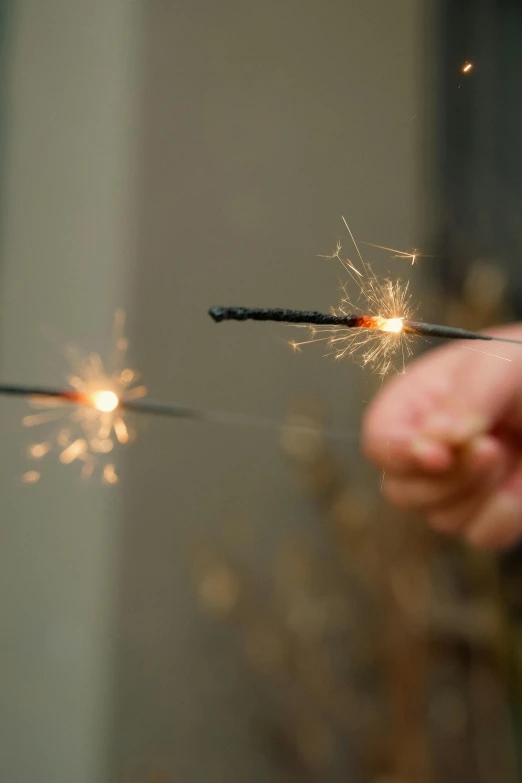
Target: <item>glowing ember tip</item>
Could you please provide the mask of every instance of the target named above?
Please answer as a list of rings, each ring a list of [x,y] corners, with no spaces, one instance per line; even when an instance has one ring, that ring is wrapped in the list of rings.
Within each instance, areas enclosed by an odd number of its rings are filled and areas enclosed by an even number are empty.
[[[473,67],[473,64],[470,62],[466,62],[462,69],[463,74],[464,73],[467,73],[471,71]]]
[[[119,406],[119,398],[115,393],[109,390],[103,390],[91,393],[89,396],[89,400],[95,409],[101,412],[108,413],[113,411]]]
[[[383,319],[384,321],[383,325],[381,326],[381,330],[386,332],[397,333],[402,332],[403,328],[403,318],[390,318],[388,319]]]

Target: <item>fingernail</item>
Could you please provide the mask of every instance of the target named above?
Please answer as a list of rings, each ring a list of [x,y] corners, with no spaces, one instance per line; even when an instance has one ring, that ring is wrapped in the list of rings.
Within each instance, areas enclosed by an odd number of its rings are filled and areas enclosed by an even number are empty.
[[[501,548],[510,546],[521,533],[521,517],[522,511],[518,499],[510,493],[502,491],[486,507],[466,533],[466,538],[470,544],[481,547]]]

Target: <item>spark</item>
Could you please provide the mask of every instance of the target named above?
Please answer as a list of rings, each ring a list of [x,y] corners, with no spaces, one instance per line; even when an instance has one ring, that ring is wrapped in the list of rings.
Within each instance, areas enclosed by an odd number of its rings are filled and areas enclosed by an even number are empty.
[[[22,480],[23,483],[31,484],[35,484],[40,480],[41,476],[40,472],[33,470],[23,473]]]
[[[342,246],[340,240],[338,240],[336,247],[331,254],[324,255],[320,255],[319,258],[324,258],[330,260],[335,259],[339,260],[344,267],[350,272],[354,272],[362,277],[362,273],[354,266],[351,260],[347,258],[343,259],[341,256]]]
[[[522,346],[522,340],[467,330],[462,328],[430,323],[403,318],[385,318],[381,316],[372,316],[353,313],[340,315],[309,311],[275,308],[214,307],[209,310],[209,314],[216,323],[227,320],[242,321],[250,320],[282,322],[292,324],[307,325],[315,334],[318,326],[334,326],[355,330],[360,329],[375,330],[383,332],[397,332],[401,330],[404,334],[452,340],[490,341],[514,344]],[[0,393],[11,394],[21,394],[24,387],[0,385]],[[139,408],[143,411],[150,409],[153,404],[149,402]],[[62,392],[48,392],[48,394],[62,395]]]
[[[412,354],[411,342],[413,337],[474,340],[492,340],[515,343],[520,341],[477,333],[463,329],[413,320],[414,309],[408,283],[404,283],[399,279],[378,279],[369,262],[365,260],[346,219],[341,216],[360,261],[358,268],[342,254],[343,248],[339,239],[332,254],[320,257],[339,260],[351,279],[342,286],[340,305],[332,308],[329,315],[313,311],[302,311],[278,308],[213,307],[208,312],[216,322],[224,320],[267,320],[292,323],[308,330],[308,340],[289,342],[294,351],[300,351],[302,346],[312,343],[324,342],[337,360],[347,356],[364,366],[369,365],[381,378],[393,370],[405,373],[407,360]],[[423,255],[418,250],[406,251],[366,242],[365,244],[393,253],[395,258],[410,258],[412,265]],[[355,284],[354,292],[347,289]],[[397,369],[397,358],[402,368]]]
[[[39,459],[45,456],[52,448],[52,444],[48,442],[43,443],[35,444],[30,446],[28,450],[29,456],[35,459]]]
[[[299,342],[293,342],[294,351],[307,343],[323,341],[326,345],[329,353],[333,353],[337,360],[349,356],[363,366],[370,366],[381,378],[388,374],[396,365],[395,361],[398,357],[400,366],[404,372],[406,360],[412,353],[411,344],[412,338],[403,328],[403,321],[412,317],[414,312],[408,283],[388,278],[380,280],[376,276],[369,262],[364,259],[358,244],[346,219],[341,216],[359,260],[359,268],[342,255],[342,246],[339,240],[330,258],[338,259],[351,278],[342,286],[340,304],[331,310],[334,315],[343,316],[361,311],[369,315],[370,321],[362,328],[348,330],[342,326],[331,325],[321,326],[309,331],[309,339]],[[412,258],[412,264],[419,256],[417,251],[411,254],[385,247],[399,257]]]
[[[298,347],[313,341],[323,341],[326,345],[329,353],[334,355],[337,361],[348,356],[363,366],[368,366],[377,374],[384,377],[393,369],[396,357],[400,359],[401,371],[404,371],[407,358],[412,354],[411,344],[412,338],[404,329],[404,320],[412,314],[409,304],[408,286],[398,281],[388,280],[381,284],[375,281],[362,291],[362,296],[366,298],[365,311],[380,313],[369,317],[365,324],[352,330],[348,330],[342,326],[320,327],[314,331],[314,337],[297,343]],[[332,311],[337,314],[344,315],[354,311],[355,305],[348,295],[346,287],[343,287],[343,293],[340,305]]]
[[[208,313],[216,323],[229,320],[240,321],[252,320],[293,324],[309,329],[309,339],[301,342],[290,342],[295,351],[305,344],[326,341],[336,358],[340,359],[347,355],[359,360],[364,365],[370,364],[381,375],[388,373],[394,365],[393,361],[397,353],[402,357],[402,375],[406,372],[406,359],[412,352],[409,343],[414,336],[447,340],[491,341],[522,345],[522,340],[496,335],[490,335],[461,328],[412,320],[413,310],[407,284],[391,280],[379,281],[373,275],[368,264],[364,261],[369,278],[364,286],[360,285],[359,299],[363,301],[367,314],[361,314],[356,311],[358,305],[345,294],[340,305],[329,313],[281,308],[213,307]],[[378,313],[369,314],[373,310]]]
[[[82,465],[81,475],[85,478],[92,477],[99,463],[102,480],[108,484],[117,484],[118,478],[114,464],[106,462],[107,455],[112,453],[117,444],[127,444],[133,435],[125,419],[125,405],[146,395],[146,387],[137,384],[139,377],[135,371],[125,366],[125,355],[129,344],[124,335],[125,315],[122,310],[117,310],[115,317],[111,351],[107,368],[98,354],[86,354],[70,345],[65,352],[72,369],[66,379],[69,388],[58,395],[50,395],[43,390],[29,396],[33,407],[44,408],[44,412],[27,415],[22,419],[25,427],[52,426],[52,431],[42,440],[31,444],[28,449],[29,459],[40,460],[51,454],[57,454],[60,464],[78,463]],[[25,483],[35,483],[40,477],[39,471],[28,471],[22,478]]]
[[[410,260],[411,258],[411,265],[414,265],[420,258],[434,258],[435,256],[422,253],[417,249],[414,248],[412,251],[404,251],[389,247],[369,242],[360,242],[362,244],[393,253],[393,258],[398,258]]]
[[[469,62],[466,62],[462,68],[462,72],[465,73],[469,73],[473,68],[473,63]]]
[[[109,464],[105,465],[103,471],[103,477],[105,482],[109,484],[114,484],[118,483],[118,477],[115,471],[114,465],[109,463]]]

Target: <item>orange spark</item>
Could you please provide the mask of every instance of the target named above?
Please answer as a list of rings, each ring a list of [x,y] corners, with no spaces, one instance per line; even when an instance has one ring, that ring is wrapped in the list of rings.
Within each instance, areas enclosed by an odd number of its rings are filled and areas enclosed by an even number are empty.
[[[411,318],[413,314],[408,286],[399,280],[377,279],[369,263],[364,258],[344,217],[343,221],[359,258],[358,268],[342,255],[342,244],[338,242],[334,251],[327,258],[337,258],[351,278],[342,288],[341,304],[331,310],[333,314],[344,316],[356,313],[367,314],[361,322],[361,328],[348,328],[341,326],[302,326],[308,330],[309,339],[291,344],[295,351],[303,345],[314,342],[325,342],[337,360],[349,355],[363,365],[371,365],[376,373],[383,376],[392,370],[398,354],[402,359],[402,371],[404,371],[406,359],[411,353],[410,343],[413,337],[403,331],[403,320]],[[389,248],[382,248],[397,254],[397,257],[417,258],[419,254],[409,254]],[[355,293],[350,292],[348,287],[353,287]]]
[[[125,317],[123,311],[116,311],[115,322],[110,361],[107,370],[98,354],[86,355],[69,345],[66,354],[72,366],[72,371],[67,377],[68,384],[76,394],[77,403],[67,404],[59,398],[35,398],[31,401],[34,406],[46,408],[45,412],[24,416],[23,424],[28,427],[53,423],[57,428],[45,441],[31,445],[28,450],[29,457],[39,459],[57,450],[60,463],[69,464],[77,461],[82,463],[82,476],[88,479],[94,472],[95,466],[111,452],[117,444],[127,444],[133,435],[124,419],[125,412],[119,408],[120,403],[146,396],[146,387],[137,385],[140,376],[123,364],[128,344],[123,332]],[[101,471],[104,483],[115,484],[118,479],[113,462],[103,464]],[[23,477],[24,483],[35,483],[34,471],[30,471]],[[63,422],[64,416],[68,423],[65,428]]]

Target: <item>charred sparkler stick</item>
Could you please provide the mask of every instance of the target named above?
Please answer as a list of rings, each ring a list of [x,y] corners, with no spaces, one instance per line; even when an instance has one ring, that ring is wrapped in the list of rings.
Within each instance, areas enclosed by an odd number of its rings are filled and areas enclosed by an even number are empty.
[[[349,328],[374,329],[378,331],[391,332],[403,332],[408,334],[445,339],[456,339],[494,341],[498,341],[522,345],[522,341],[518,340],[493,336],[454,327],[396,318],[386,318],[379,316],[371,316],[358,314],[338,315],[321,313],[316,311],[306,311],[276,308],[213,307],[208,312],[215,322],[230,320],[243,321],[247,320],[268,321],[325,326],[339,326]]]
[[[317,311],[307,311],[279,308],[256,308],[234,307],[214,307],[209,310],[210,315],[216,323],[227,320],[243,321],[248,320],[281,322],[297,324],[324,325],[339,325],[351,328],[366,326],[365,321],[374,320],[361,315],[340,316],[321,313]]]
[[[245,414],[212,410],[206,410],[145,399],[137,400],[118,400],[117,409],[134,413],[204,422],[215,424],[236,425],[268,430],[279,431],[283,430],[307,434],[320,434],[331,439],[348,440],[357,440],[360,435],[342,429],[324,428],[303,424],[290,424],[270,418]],[[0,396],[11,396],[29,398],[36,398],[40,397],[53,398],[65,404],[82,405],[88,407],[96,407],[96,402],[88,395],[79,393],[75,391],[54,389],[36,386],[9,384],[1,384],[0,389]]]

